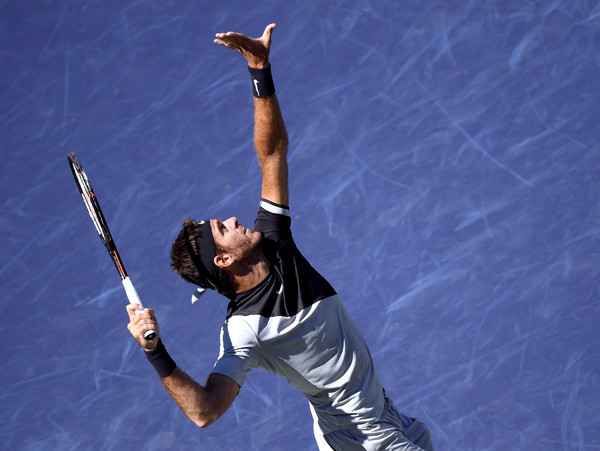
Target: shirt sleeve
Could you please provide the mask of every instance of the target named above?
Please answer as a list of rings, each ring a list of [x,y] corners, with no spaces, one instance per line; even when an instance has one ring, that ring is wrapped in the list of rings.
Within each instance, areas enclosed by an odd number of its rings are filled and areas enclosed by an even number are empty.
[[[242,317],[235,316],[226,320],[221,330],[220,345],[220,354],[214,366],[212,373],[217,373],[225,375],[236,381],[240,387],[243,385],[248,372],[259,364],[259,356],[257,339],[255,334],[250,326]]]
[[[291,226],[291,220],[289,212],[289,207],[276,204],[262,198],[260,204],[260,208],[254,224],[254,230],[261,232],[266,239],[280,245],[292,241]]]

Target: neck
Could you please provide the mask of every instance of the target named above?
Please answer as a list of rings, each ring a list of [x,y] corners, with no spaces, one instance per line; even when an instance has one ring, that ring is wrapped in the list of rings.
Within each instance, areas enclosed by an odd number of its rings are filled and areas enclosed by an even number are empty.
[[[249,266],[243,265],[245,268],[235,268],[239,270],[233,272],[233,277],[235,292],[239,293],[253,288],[259,284],[268,276],[270,269],[269,263],[264,259]]]

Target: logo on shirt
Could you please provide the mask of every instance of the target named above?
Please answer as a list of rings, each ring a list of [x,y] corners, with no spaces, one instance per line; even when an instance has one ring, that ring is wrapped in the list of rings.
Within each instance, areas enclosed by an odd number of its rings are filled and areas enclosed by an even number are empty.
[[[283,283],[278,291],[277,289],[276,292],[279,296],[283,291]]]

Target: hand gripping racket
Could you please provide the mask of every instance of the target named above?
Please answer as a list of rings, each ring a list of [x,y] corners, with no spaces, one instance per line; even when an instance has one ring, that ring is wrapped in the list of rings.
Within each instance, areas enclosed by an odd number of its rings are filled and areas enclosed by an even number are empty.
[[[128,299],[131,304],[142,304],[135,288],[127,274],[103,214],[96,196],[90,184],[86,174],[77,156],[73,153],[68,153],[68,160],[75,180],[91,219],[120,276]],[[144,339],[151,340],[156,336],[156,331],[152,330],[147,330],[144,334]]]

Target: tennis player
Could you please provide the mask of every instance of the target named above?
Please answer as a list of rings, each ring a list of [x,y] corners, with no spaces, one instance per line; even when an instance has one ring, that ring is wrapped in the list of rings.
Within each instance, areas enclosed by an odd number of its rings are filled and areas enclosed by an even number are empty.
[[[210,425],[226,412],[238,394],[251,368],[262,368],[286,378],[290,384],[306,396],[314,419],[314,433],[320,450],[434,450],[429,431],[423,423],[400,413],[386,395],[365,340],[334,289],[308,262],[298,250],[292,236],[289,210],[287,153],[288,137],[276,95],[269,60],[271,37],[275,24],[269,24],[260,38],[254,39],[235,32],[218,33],[214,42],[238,52],[247,60],[254,98],[254,142],[262,173],[262,198],[253,228],[243,227],[234,216],[226,220],[208,219],[197,221],[188,218],[171,248],[172,267],[184,279],[198,286],[195,300],[207,289],[216,290],[230,300],[221,333],[220,351],[212,372],[203,386],[184,372],[169,355],[162,341],[157,320],[151,308],[135,315],[136,305],[128,306],[130,332],[144,349],[147,357],[158,373],[166,390],[192,422],[201,427]],[[159,335],[149,342],[143,338],[144,330],[155,329]]]

